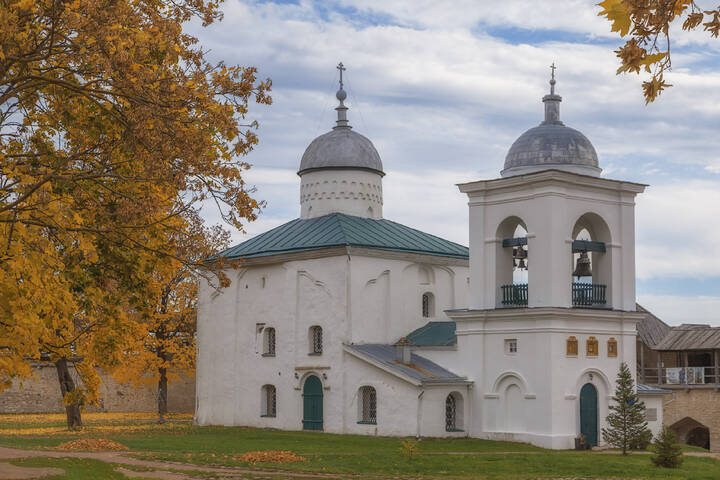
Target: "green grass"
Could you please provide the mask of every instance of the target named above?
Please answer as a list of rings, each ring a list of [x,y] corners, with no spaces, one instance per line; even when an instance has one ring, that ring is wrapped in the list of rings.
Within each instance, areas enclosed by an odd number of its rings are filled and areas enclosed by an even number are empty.
[[[647,454],[623,456],[613,453],[550,451],[524,444],[473,439],[427,439],[420,441],[418,454],[411,460],[399,453],[402,439],[396,438],[328,434],[319,432],[284,431],[231,427],[195,427],[186,420],[175,420],[163,426],[128,422],[129,427],[144,425],[141,429],[94,431],[90,421],[88,431],[80,434],[65,432],[48,434],[17,435],[18,424],[0,416],[0,445],[24,448],[45,448],[79,436],[108,438],[127,445],[141,458],[176,461],[204,465],[224,465],[308,472],[327,472],[373,476],[502,479],[567,478],[713,480],[720,479],[720,462],[710,457],[686,457],[682,469],[670,470],[653,467]],[[32,459],[16,463],[29,466],[56,466],[68,470],[67,479],[78,480],[89,478],[124,478],[114,472],[112,466],[88,460],[64,459]],[[289,450],[308,458],[308,462],[248,465],[237,458],[243,453],[258,450]],[[433,454],[440,452],[481,453],[459,455]],[[3,434],[3,429],[15,429],[15,435]],[[38,428],[38,423],[33,423],[31,428]]]

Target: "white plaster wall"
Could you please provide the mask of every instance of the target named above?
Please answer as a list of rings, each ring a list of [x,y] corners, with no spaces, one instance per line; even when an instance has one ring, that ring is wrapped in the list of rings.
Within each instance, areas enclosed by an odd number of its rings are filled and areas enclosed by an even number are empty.
[[[648,427],[651,431],[654,437],[662,430],[663,422],[663,413],[664,395],[639,395],[639,399],[644,402],[646,408],[655,408],[657,411],[657,421],[648,421]]]
[[[382,218],[383,197],[382,192],[382,175],[367,170],[335,169],[305,172],[301,177],[300,199],[301,211],[301,218],[313,218],[336,212],[368,218]]]

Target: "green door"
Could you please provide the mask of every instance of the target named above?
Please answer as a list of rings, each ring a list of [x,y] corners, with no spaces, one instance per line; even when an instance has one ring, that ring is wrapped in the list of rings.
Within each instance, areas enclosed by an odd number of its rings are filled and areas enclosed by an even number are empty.
[[[303,392],[303,429],[308,430],[323,430],[323,394],[321,381],[315,376],[309,376],[304,383]]]
[[[598,396],[596,388],[592,384],[588,383],[583,386],[580,393],[580,417],[581,433],[586,437],[586,441],[591,445],[597,445],[598,441]]]

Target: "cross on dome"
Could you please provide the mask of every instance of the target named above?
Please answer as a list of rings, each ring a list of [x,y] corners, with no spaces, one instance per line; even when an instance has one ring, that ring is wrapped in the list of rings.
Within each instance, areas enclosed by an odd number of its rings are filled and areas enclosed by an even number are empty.
[[[550,82],[551,88],[550,95],[554,95],[554,87],[556,83],[555,78],[555,71],[557,67],[555,66],[554,61],[550,67],[551,69],[551,78]]]
[[[351,127],[347,119],[347,112],[348,108],[344,105],[344,101],[347,97],[347,94],[343,88],[343,73],[346,69],[342,62],[340,62],[336,67],[339,71],[339,89],[336,94],[336,98],[340,101],[340,105],[334,109],[338,112],[338,117],[335,128],[333,129],[344,128],[350,129]]]

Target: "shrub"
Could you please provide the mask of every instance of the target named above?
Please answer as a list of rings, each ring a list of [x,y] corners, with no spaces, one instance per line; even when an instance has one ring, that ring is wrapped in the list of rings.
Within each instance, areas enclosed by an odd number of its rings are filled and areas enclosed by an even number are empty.
[[[656,453],[651,458],[652,462],[657,466],[668,468],[677,468],[682,464],[684,460],[681,447],[676,444],[676,437],[673,431],[667,428],[663,427],[655,439],[653,445],[653,449]]]

